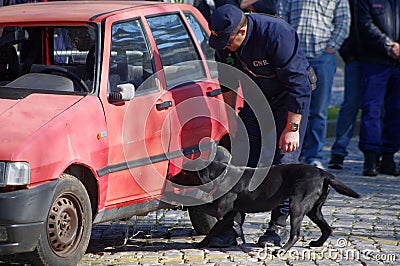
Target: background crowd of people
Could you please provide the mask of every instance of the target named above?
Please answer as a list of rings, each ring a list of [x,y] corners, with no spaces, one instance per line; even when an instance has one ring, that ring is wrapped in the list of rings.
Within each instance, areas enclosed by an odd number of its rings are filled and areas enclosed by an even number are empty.
[[[359,135],[359,147],[364,155],[364,164],[362,174],[366,176],[374,176],[380,173],[397,176],[400,172],[394,158],[400,147],[399,119],[400,103],[399,95],[400,91],[399,74],[400,68],[399,49],[400,31],[400,3],[396,0],[319,0],[217,0],[208,5],[212,10],[226,4],[233,4],[245,12],[275,15],[289,23],[298,33],[301,48],[317,75],[317,87],[312,93],[306,134],[301,149],[300,162],[324,168],[321,152],[324,147],[326,135],[328,110],[336,68],[336,56],[340,55],[345,65],[344,86],[344,97],[337,117],[335,141],[331,149],[331,156],[327,168],[341,170],[348,152],[347,147],[355,132],[357,117],[361,109],[361,119]]]

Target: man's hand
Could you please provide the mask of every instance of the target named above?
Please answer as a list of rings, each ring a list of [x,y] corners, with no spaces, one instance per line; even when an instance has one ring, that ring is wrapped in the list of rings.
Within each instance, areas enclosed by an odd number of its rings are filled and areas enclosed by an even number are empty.
[[[285,128],[280,137],[279,142],[279,147],[284,153],[288,152],[292,152],[299,148],[299,141],[300,137],[299,135],[299,131],[294,132],[289,130],[290,129]]]
[[[400,59],[400,46],[398,42],[388,42],[387,45],[391,47],[390,52],[389,50],[389,55],[395,59]]]
[[[327,46],[326,45],[325,50],[326,52],[330,54],[331,54],[335,53],[335,49],[334,51],[331,47]]]

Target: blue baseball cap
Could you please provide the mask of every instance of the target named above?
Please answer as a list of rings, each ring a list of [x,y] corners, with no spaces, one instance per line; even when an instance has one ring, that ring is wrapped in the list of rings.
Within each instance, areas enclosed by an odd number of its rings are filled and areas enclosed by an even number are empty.
[[[209,40],[209,44],[212,48],[217,49],[222,49],[228,45],[231,34],[238,32],[242,24],[242,20],[244,20],[244,14],[241,9],[240,9],[234,5],[229,4],[225,4],[214,11],[211,16],[208,24],[211,34]]]

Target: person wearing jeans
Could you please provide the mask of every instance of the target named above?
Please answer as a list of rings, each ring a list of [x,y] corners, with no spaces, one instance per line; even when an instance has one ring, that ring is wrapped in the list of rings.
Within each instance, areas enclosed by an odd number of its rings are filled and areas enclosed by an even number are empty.
[[[305,55],[310,65],[314,69],[317,79],[316,88],[312,91],[309,112],[307,127],[303,142],[301,149],[301,161],[323,169],[321,152],[325,143],[326,133],[327,113],[336,66],[336,52],[340,47],[349,34],[350,16],[349,4],[347,0],[287,0],[278,2],[278,15],[291,25],[296,31],[298,35],[300,48]],[[274,209],[271,213],[271,217],[268,228],[263,237],[264,243],[278,243],[285,235],[285,223],[288,216],[284,211],[285,202],[282,202],[280,208]]]
[[[350,13],[349,2],[346,0],[287,0],[285,1],[279,1],[278,15],[280,16],[296,29],[299,36],[300,46],[314,70],[317,77],[316,89],[312,93],[309,120],[303,144],[301,157],[303,162],[323,169],[321,153],[325,143],[327,122],[327,114],[333,81],[336,69],[336,52],[341,46],[343,42],[349,35],[350,23]]]
[[[354,133],[357,116],[360,107],[361,91],[360,81],[361,79],[361,65],[358,58],[359,56],[359,49],[357,27],[355,26],[354,11],[354,4],[355,0],[350,0],[349,3],[352,17],[349,37],[344,42],[342,46],[339,50],[339,53],[345,63],[344,72],[344,98],[339,111],[336,126],[336,134],[334,143],[331,149],[331,157],[328,166],[331,169],[342,169],[344,159],[348,154],[347,148]]]
[[[328,109],[330,101],[333,80],[336,70],[336,57],[335,53],[324,51],[321,55],[313,58],[308,58],[309,63],[314,69],[317,76],[317,88],[312,92],[311,99],[310,112],[308,124],[303,144],[301,157],[303,157],[306,163],[322,168],[322,151],[325,143],[326,135],[326,128]]]
[[[331,149],[331,157],[329,163],[328,168],[333,169],[337,169],[339,170],[343,168],[343,163],[344,159],[348,154],[347,148],[354,133],[357,116],[360,107],[361,91],[360,83],[361,75],[361,63],[355,59],[345,64],[344,85],[344,98],[339,111],[336,126],[336,132],[335,141]]]

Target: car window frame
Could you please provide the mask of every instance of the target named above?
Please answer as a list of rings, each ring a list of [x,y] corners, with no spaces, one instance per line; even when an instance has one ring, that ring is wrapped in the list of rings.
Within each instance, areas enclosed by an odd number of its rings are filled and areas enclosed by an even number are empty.
[[[218,77],[218,71],[216,66],[215,55],[215,49],[212,48],[208,43],[208,39],[206,39],[207,43],[208,46],[213,53],[212,57],[208,58],[207,59],[206,53],[202,48],[201,44],[190,20],[188,17],[189,16],[193,18],[199,27],[201,31],[202,36],[205,38],[209,37],[209,35],[206,28],[204,28],[202,24],[194,13],[189,10],[184,10],[183,12],[188,24],[189,24],[193,32],[193,33],[198,41],[199,48],[203,54],[204,58],[207,62],[206,62],[209,72],[210,75],[212,79],[217,79]]]
[[[157,71],[153,50],[153,47],[149,37],[149,34],[145,24],[142,16],[133,16],[127,19],[117,20],[113,21],[110,25],[110,54],[112,49],[112,29],[115,24],[125,23],[131,21],[138,21],[141,29],[147,50],[150,60],[151,67],[153,72],[149,78],[148,78],[139,85],[141,85],[150,79],[153,78],[155,82],[154,87],[147,90],[143,90],[137,91],[137,88],[135,88],[135,98],[138,97],[158,92],[160,92],[161,89],[155,75],[156,75]],[[108,64],[110,64],[111,54],[109,56],[109,60]],[[109,74],[110,68],[108,71],[108,76]]]
[[[198,41],[194,39],[197,36],[193,36],[193,31],[190,27],[192,26],[188,22],[185,15],[181,9],[176,11],[166,12],[148,15],[144,16],[144,19],[148,26],[155,44],[156,46],[154,47],[158,54],[159,59],[163,70],[166,68],[163,62],[157,45],[157,41],[148,20],[149,19],[157,17],[175,15],[178,17],[180,22],[189,38],[190,41],[195,51],[196,56],[198,61],[203,61],[203,52],[199,50],[198,45]],[[205,81],[209,79],[208,68],[202,62],[201,69],[204,75],[200,78],[190,82],[179,84],[175,84],[171,86],[168,85],[167,78],[164,71],[163,72],[164,79],[167,90],[170,90],[187,85],[190,83],[200,82]]]

